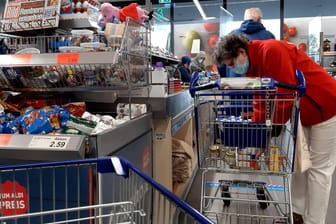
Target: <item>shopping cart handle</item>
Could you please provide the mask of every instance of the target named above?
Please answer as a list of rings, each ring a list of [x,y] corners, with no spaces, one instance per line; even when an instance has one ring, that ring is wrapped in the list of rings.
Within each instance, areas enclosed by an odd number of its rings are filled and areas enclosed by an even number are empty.
[[[297,90],[297,91],[300,97],[301,96],[305,95],[306,91],[306,82],[303,74],[301,70],[297,69],[296,72],[296,77],[299,84],[298,85],[294,85],[286,83],[279,82],[275,82],[275,85],[278,87],[284,88],[286,89]]]
[[[206,217],[198,211],[182,200],[169,190],[151,177],[139,169],[127,160],[121,157],[117,157],[111,156],[113,157],[101,157],[97,159],[97,169],[99,173],[115,173],[120,176],[127,178],[131,178],[132,176],[130,171],[132,171],[133,175],[137,175],[137,180],[140,181],[142,180],[146,182],[146,186],[154,188],[153,189],[156,195],[158,193],[163,196],[168,200],[173,203],[178,207],[189,214],[197,223],[208,224],[213,224],[215,223]]]
[[[194,98],[196,91],[211,89],[214,88],[220,88],[220,79],[216,80],[217,81],[212,81],[208,83],[201,85],[196,85],[198,84],[198,80],[199,74],[198,72],[194,72],[190,81],[189,88],[189,92],[192,98],[193,96]]]

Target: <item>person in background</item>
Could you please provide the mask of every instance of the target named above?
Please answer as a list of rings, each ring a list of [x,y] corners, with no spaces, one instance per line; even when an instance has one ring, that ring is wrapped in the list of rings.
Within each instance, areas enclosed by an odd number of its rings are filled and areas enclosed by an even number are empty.
[[[249,8],[245,10],[244,16],[244,20],[241,24],[239,28],[231,31],[232,34],[246,34],[250,41],[251,40],[260,40],[275,39],[275,36],[269,31],[265,28],[261,21],[263,17],[263,16],[262,12],[260,8]],[[228,68],[224,65],[220,65],[218,69],[221,73],[221,77],[241,77],[242,75],[235,73]]]
[[[243,34],[247,35],[250,40],[258,40],[275,39],[275,36],[269,31],[265,28],[261,21],[263,17],[263,16],[262,12],[260,8],[250,8],[245,10],[244,19],[239,28],[231,31],[231,33],[238,34]]]
[[[191,69],[190,71],[191,58],[188,56],[184,56],[181,58],[181,62],[178,65],[178,69],[180,73],[181,77],[181,81],[185,83],[189,83],[191,78]]]
[[[310,152],[310,157],[312,165],[309,169],[302,173],[297,172],[292,175],[292,196],[293,216],[295,224],[324,224],[328,208],[328,204],[332,182],[332,177],[336,164],[336,84],[336,80],[314,61],[303,51],[297,48],[295,45],[285,41],[273,40],[258,40],[250,41],[245,35],[230,34],[221,38],[214,52],[213,56],[217,64],[225,64],[234,71],[239,74],[246,74],[247,77],[271,77],[278,81],[296,85],[297,83],[295,72],[297,69],[301,70],[305,78],[306,84],[306,94],[300,99],[300,119]],[[290,109],[289,114],[285,115],[288,120],[290,116]],[[279,92],[285,91],[279,88]]]
[[[206,70],[205,67],[204,63],[206,58],[206,55],[204,51],[200,51],[195,57],[191,59],[191,62],[190,67],[191,73],[196,72],[194,71],[198,72],[201,72]]]

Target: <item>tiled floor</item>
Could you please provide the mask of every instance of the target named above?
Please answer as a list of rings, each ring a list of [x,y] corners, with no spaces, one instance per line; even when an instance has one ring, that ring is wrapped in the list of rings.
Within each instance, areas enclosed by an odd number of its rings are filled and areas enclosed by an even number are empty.
[[[201,171],[198,171],[196,176],[195,177],[189,193],[187,196],[186,201],[192,206],[198,210],[200,209],[201,193]],[[327,215],[326,223],[324,224],[335,224],[336,222],[336,174],[334,174],[333,184],[332,187],[331,194],[329,202],[329,207]],[[226,222],[223,222],[223,224],[226,224]]]

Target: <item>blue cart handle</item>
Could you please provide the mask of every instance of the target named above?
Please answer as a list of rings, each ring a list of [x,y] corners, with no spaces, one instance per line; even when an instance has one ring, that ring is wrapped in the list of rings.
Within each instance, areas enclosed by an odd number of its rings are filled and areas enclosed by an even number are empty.
[[[295,85],[276,81],[271,78],[265,77],[261,78],[261,89],[268,88],[272,89],[270,88],[278,87],[286,89],[295,90],[298,92],[299,96],[301,96],[305,95],[306,91],[306,84],[304,76],[301,70],[297,69],[295,72],[297,81],[298,81],[298,85]],[[196,91],[211,89],[215,88],[220,89],[221,89],[221,79],[217,79],[216,81],[213,81],[203,85],[197,85],[198,77],[198,73],[194,72],[190,82],[189,91],[190,95],[194,98]]]
[[[275,86],[287,89],[296,90],[298,92],[299,96],[304,96],[306,92],[306,82],[303,74],[301,70],[297,69],[296,72],[296,78],[298,82],[298,85],[294,85],[286,83],[279,82],[275,82]]]
[[[198,91],[210,89],[216,88],[220,89],[220,79],[216,80],[217,81],[212,81],[208,83],[201,85],[197,85],[198,80],[199,76],[199,74],[198,72],[194,72],[190,81],[189,88],[189,92],[192,98],[193,97],[194,97],[196,92]]]
[[[129,177],[129,171],[131,170],[143,179],[154,188],[171,201],[175,203],[179,207],[191,216],[195,220],[202,224],[215,224],[213,222],[198,211],[182,200],[162,185],[140,170],[127,160],[121,157],[102,157],[98,159],[98,172],[103,173],[114,173],[120,176],[127,178]]]

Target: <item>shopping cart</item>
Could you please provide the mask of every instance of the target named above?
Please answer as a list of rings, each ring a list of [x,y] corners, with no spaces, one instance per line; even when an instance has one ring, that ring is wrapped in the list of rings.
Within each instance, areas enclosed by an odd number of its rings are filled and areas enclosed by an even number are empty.
[[[298,70],[296,74],[299,85],[280,83],[270,78],[224,78],[202,85],[196,85],[198,75],[194,73],[190,86],[190,93],[194,98],[196,126],[196,137],[199,165],[202,169],[201,212],[209,218],[217,223],[293,223],[290,190],[290,180],[294,165],[296,136],[299,112],[299,99],[305,92],[305,81],[302,73]]]
[[[213,223],[150,177],[135,167],[125,159],[117,157],[105,157],[101,158],[69,161],[35,163],[31,164],[0,166],[1,185],[0,194],[0,223],[26,223],[76,223],[129,224],[152,224],[199,223],[209,224]],[[101,179],[112,178],[113,182],[108,188],[110,197],[106,198],[106,193],[101,191]]]

